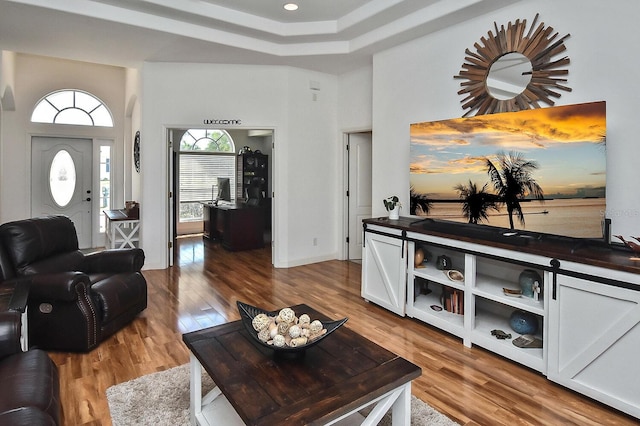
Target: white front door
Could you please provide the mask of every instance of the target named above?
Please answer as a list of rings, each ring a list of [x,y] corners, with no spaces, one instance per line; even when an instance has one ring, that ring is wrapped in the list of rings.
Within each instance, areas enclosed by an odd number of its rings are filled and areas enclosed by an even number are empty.
[[[67,215],[74,223],[78,236],[79,248],[92,248],[92,139],[61,138],[55,137],[32,137],[31,195],[31,213],[32,217],[55,214]]]
[[[372,136],[370,132],[365,133],[354,133],[348,135],[349,153],[349,159],[348,163],[349,171],[349,203],[348,208],[349,232],[348,259],[353,260],[362,258],[363,233],[362,220],[371,217],[372,212]]]

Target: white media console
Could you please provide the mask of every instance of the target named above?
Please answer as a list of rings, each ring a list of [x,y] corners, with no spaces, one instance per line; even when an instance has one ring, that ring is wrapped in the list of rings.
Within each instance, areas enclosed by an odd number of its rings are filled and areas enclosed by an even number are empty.
[[[542,373],[549,379],[640,419],[640,363],[636,361],[640,350],[640,261],[633,260],[633,253],[600,245],[590,246],[579,241],[560,237],[501,234],[495,228],[479,227],[477,232],[463,224],[423,221],[412,218],[365,220],[362,280],[362,297],[399,315],[412,317],[460,337],[465,346],[477,345]],[[509,318],[516,309],[535,315],[538,322],[537,336],[543,343],[541,348],[519,348],[511,341],[520,336],[510,326]],[[525,268],[537,272],[543,281],[538,298],[507,296],[502,288],[517,289],[520,274]],[[443,305],[442,292],[456,290],[463,313],[449,312]],[[460,281],[450,279],[445,270],[438,269],[436,262],[443,255],[450,261],[448,268],[461,272],[464,278]],[[425,253],[425,262],[415,267],[413,258],[418,247]],[[498,339],[490,332],[496,329],[512,334],[512,339]]]

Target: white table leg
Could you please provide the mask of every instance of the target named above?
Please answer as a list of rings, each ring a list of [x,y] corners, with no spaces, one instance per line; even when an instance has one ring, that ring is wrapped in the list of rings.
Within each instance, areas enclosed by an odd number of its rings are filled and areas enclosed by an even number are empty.
[[[195,356],[191,353],[190,358],[190,425],[197,426],[197,417],[200,417],[202,412],[202,366]]]
[[[402,386],[402,391],[401,393],[394,403],[392,409],[392,426],[410,426],[411,420],[411,381]]]
[[[359,407],[326,425],[332,425],[349,426],[353,425],[368,426],[376,426],[387,412],[391,409],[392,419],[392,426],[410,426],[411,420],[411,381],[379,397]],[[360,416],[359,410],[369,406],[374,406],[366,417]]]

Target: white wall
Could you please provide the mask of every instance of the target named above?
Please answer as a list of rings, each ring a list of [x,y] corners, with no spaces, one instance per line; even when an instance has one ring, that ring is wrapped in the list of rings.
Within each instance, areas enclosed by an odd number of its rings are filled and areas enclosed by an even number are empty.
[[[373,65],[373,200],[379,200],[396,193],[404,205],[408,205],[409,183],[409,127],[411,123],[461,117],[464,112],[460,105],[461,96],[457,95],[460,81],[453,78],[459,72],[464,59],[464,51],[493,29],[494,20],[500,25],[523,18],[530,24],[536,13],[540,13],[540,20],[563,35],[572,34],[565,42],[570,59],[568,85],[574,90],[569,93],[564,92],[555,105],[564,105],[603,100],[607,102],[607,213],[613,220],[613,232],[636,236],[640,227],[640,199],[637,195],[637,162],[640,152],[637,136],[640,132],[640,121],[637,117],[637,95],[640,83],[637,77],[640,61],[637,52],[636,20],[640,13],[640,2],[629,0],[606,2],[598,0],[525,0],[492,13],[375,55]],[[382,204],[374,202],[374,216],[385,214]]]
[[[30,217],[31,193],[30,181],[31,169],[30,163],[31,145],[31,136],[36,135],[44,135],[72,137],[82,137],[114,140],[116,145],[113,162],[114,170],[122,170],[123,155],[122,150],[122,143],[124,108],[124,69],[115,67],[27,55],[17,54],[15,58],[15,86],[13,91],[15,98],[15,111],[3,111],[2,141],[2,156],[0,160],[0,223]],[[108,105],[113,115],[114,121],[114,128],[54,125],[30,122],[31,113],[36,103],[50,92],[64,88],[84,90],[95,95]],[[123,203],[123,183],[119,173],[114,173],[116,179],[114,183],[117,188],[114,194],[116,204]]]
[[[141,89],[140,72],[136,69],[127,69],[125,83],[125,119],[124,142],[124,170],[125,192],[125,201],[129,200],[140,201],[140,175],[135,169],[133,158],[133,142],[136,131],[140,130],[141,115],[139,98]]]
[[[337,217],[338,183],[336,157],[336,105],[337,101],[335,76],[287,67],[190,64],[146,63],[142,69],[141,181],[142,246],[146,252],[146,268],[163,268],[167,266],[168,181],[167,152],[164,129],[174,127],[200,127],[205,119],[239,119],[243,124],[229,127],[258,128],[274,128],[273,176],[275,196],[274,265],[283,267],[335,258],[337,247]],[[310,81],[318,82],[321,88],[314,102],[310,88]],[[313,238],[317,238],[317,245],[313,246]]]
[[[338,125],[341,132],[363,131],[372,129],[372,96],[373,68],[369,66],[339,76],[338,85],[338,102],[337,106],[338,116]]]

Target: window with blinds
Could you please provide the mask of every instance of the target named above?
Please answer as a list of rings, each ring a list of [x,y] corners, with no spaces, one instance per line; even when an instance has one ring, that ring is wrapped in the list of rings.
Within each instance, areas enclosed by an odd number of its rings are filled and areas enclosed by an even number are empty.
[[[215,199],[218,193],[217,178],[222,177],[229,178],[231,185],[231,199],[236,199],[236,177],[235,173],[236,163],[236,157],[234,153],[227,154],[209,153],[193,153],[181,152],[179,156],[179,186],[180,222],[199,221],[203,220],[203,213],[202,202],[207,202]]]

